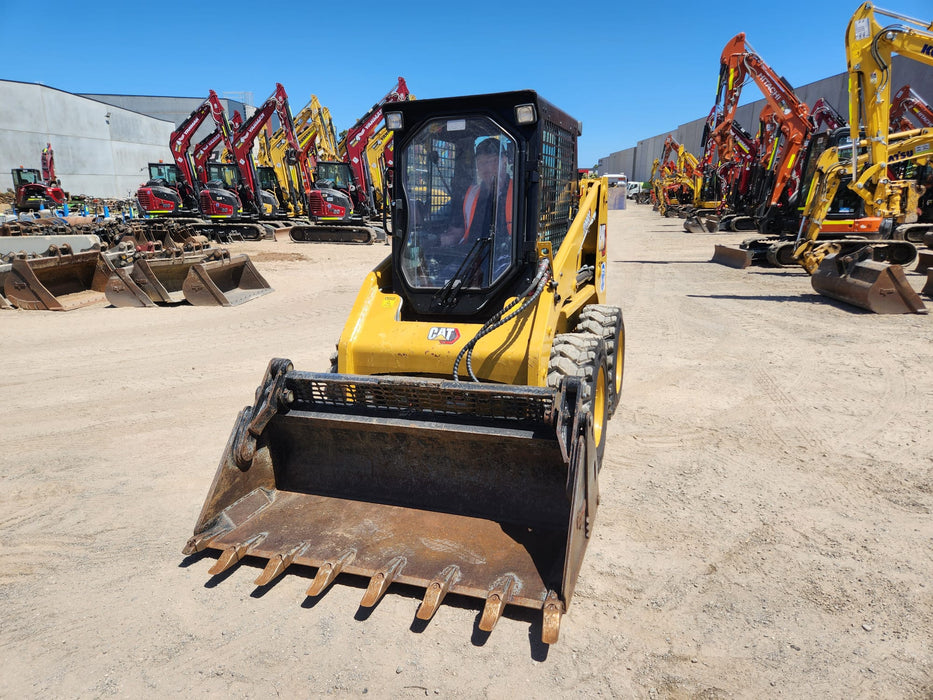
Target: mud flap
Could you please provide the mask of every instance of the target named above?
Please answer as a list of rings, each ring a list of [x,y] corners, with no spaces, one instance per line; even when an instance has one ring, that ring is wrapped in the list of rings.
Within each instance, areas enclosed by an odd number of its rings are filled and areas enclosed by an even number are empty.
[[[105,257],[98,251],[90,251],[74,254],[60,249],[54,256],[24,259],[18,258],[11,261],[12,267],[4,282],[5,297],[20,309],[66,311],[93,305],[106,303],[105,289],[112,267]]]
[[[866,247],[859,251],[846,255],[832,254],[825,257],[811,278],[813,289],[821,294],[879,314],[928,313],[924,303],[908,282],[902,266],[871,260],[871,248]]]
[[[360,607],[374,606],[394,581],[426,589],[417,617],[426,621],[435,613],[447,592],[485,600],[479,628],[490,632],[508,604],[543,610],[542,639],[548,644],[557,641],[560,619],[569,604],[595,517],[597,460],[590,412],[584,403],[579,378],[567,378],[560,389],[483,385],[424,379],[295,372],[289,360],[272,360],[253,404],[240,412],[185,554],[211,549],[222,552],[210,573],[215,575],[248,554],[268,561],[256,585],[265,585],[294,563],[318,569],[307,595],[320,595],[341,572],[370,578]]]
[[[192,265],[182,285],[183,295],[188,302],[197,306],[232,306],[241,304],[273,291],[247,255],[243,254],[223,259],[203,262]]]

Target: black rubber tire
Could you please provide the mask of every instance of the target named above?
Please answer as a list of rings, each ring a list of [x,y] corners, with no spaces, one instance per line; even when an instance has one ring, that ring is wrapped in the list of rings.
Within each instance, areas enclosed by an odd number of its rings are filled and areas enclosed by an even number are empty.
[[[594,441],[596,445],[597,469],[601,468],[607,435],[609,412],[609,371],[605,345],[601,336],[588,333],[568,333],[555,336],[548,367],[548,386],[558,389],[564,378],[574,376],[583,380],[583,401],[589,403],[593,418]]]
[[[580,333],[591,333],[602,337],[605,344],[609,373],[609,395],[608,402],[609,418],[614,414],[620,402],[624,371],[624,360],[625,338],[623,315],[619,307],[593,304],[583,308],[573,332]]]

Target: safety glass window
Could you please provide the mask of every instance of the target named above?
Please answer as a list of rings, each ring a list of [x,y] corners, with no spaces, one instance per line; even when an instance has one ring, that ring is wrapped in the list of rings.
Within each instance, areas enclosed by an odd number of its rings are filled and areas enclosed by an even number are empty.
[[[513,254],[512,226],[514,217],[513,179],[515,168],[516,143],[493,120],[485,117],[434,120],[426,124],[396,157],[399,161],[408,220],[403,242],[402,271],[409,285],[416,288],[483,288],[491,286],[509,269]]]

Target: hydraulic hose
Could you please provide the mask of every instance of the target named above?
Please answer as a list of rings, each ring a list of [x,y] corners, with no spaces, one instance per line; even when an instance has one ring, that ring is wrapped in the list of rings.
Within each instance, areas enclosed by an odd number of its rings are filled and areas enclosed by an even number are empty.
[[[488,320],[477,333],[459,352],[453,367],[453,381],[459,381],[459,366],[465,355],[467,371],[472,381],[479,382],[472,368],[472,352],[477,342],[483,337],[521,313],[537,300],[551,278],[548,258],[543,258],[539,263],[537,273],[527,289]],[[520,307],[512,311],[519,303]]]

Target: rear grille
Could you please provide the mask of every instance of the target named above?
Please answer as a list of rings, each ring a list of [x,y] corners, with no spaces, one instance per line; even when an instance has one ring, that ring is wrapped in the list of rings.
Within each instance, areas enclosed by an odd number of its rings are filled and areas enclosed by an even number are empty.
[[[324,201],[320,191],[312,190],[309,194],[309,202],[310,212],[312,216],[324,216]]]

